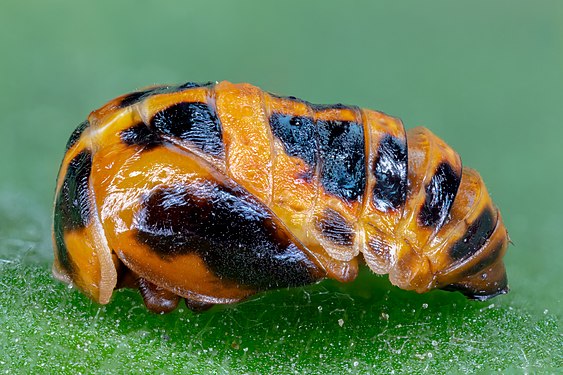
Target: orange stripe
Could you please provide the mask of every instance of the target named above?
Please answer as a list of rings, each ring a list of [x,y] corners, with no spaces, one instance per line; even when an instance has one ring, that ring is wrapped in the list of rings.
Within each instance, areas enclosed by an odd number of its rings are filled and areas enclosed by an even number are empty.
[[[226,153],[227,173],[238,183],[267,205],[271,202],[272,151],[271,149],[272,137],[264,108],[264,103],[261,90],[249,84],[234,84],[224,81],[215,86],[215,93],[217,113],[222,125],[223,137]]]

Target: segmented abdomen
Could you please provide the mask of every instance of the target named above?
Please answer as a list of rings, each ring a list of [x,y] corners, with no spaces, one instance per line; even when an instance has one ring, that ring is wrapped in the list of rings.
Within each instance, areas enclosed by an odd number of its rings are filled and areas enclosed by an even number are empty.
[[[194,148],[271,209],[289,229],[315,256],[329,276],[341,280],[352,280],[356,275],[358,266],[357,255],[362,252],[367,263],[376,273],[390,273],[391,282],[403,288],[423,291],[456,283],[472,274],[464,270],[498,263],[506,247],[506,231],[477,172],[462,168],[460,157],[440,139],[424,128],[413,129],[406,133],[400,120],[375,111],[342,105],[315,105],[293,97],[278,97],[247,84],[236,85],[222,82],[206,89],[205,99],[196,104],[181,103],[161,110],[150,121],[160,125],[161,131],[182,138],[188,147]],[[204,118],[202,129],[184,129],[178,124],[195,122],[181,120],[182,116]],[[489,271],[489,278],[502,278],[504,268]]]

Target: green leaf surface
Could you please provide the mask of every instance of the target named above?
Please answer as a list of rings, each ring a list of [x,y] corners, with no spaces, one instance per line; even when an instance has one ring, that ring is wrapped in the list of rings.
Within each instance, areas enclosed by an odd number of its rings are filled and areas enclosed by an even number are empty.
[[[100,1],[92,2],[31,0],[24,2],[7,1],[0,6],[0,96],[0,373],[267,373],[271,374],[414,373],[563,373],[563,275],[563,202],[561,198],[563,150],[563,3],[552,1],[502,1],[488,2],[436,1],[370,2],[308,1],[265,2],[239,1]],[[392,287],[387,279],[364,269],[356,281],[344,285],[329,280],[313,286],[264,293],[235,306],[219,306],[199,315],[183,307],[166,316],[147,312],[137,291],[117,291],[109,305],[101,306],[51,278],[52,248],[50,234],[51,206],[56,174],[68,136],[89,112],[113,97],[151,84],[224,79],[255,84],[266,90],[322,103],[346,102],[380,110],[402,118],[408,128],[424,124],[460,152],[465,164],[480,171],[502,213],[513,242],[506,257],[511,292],[484,303],[469,301],[457,293],[437,291],[421,295]]]

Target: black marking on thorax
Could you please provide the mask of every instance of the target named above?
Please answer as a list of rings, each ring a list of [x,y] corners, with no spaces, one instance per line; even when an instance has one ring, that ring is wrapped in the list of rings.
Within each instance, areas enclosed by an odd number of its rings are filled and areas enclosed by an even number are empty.
[[[221,124],[213,108],[204,103],[198,102],[182,102],[173,105],[155,114],[150,121],[151,127],[165,135],[173,137],[181,141],[186,141],[206,153],[215,156],[220,156],[224,154],[224,146],[222,140],[222,133]]]
[[[390,210],[396,210],[403,206],[406,200],[407,190],[407,168],[408,162],[406,142],[393,136],[387,134],[381,139],[373,167],[373,171],[375,178],[375,186],[373,190],[373,201],[376,208],[384,213]]]
[[[119,108],[124,108],[130,106],[139,102],[145,98],[145,97],[149,96],[152,91],[153,90],[142,90],[144,91],[139,91],[133,92],[124,97],[119,104]]]
[[[147,196],[135,220],[139,240],[150,247],[154,252],[165,259],[172,259],[176,255],[191,253],[197,253],[218,277],[228,279],[260,290],[291,286],[304,285],[315,281],[312,275],[316,267],[290,238],[288,232],[278,224],[277,220],[266,207],[241,188],[229,188],[209,181],[204,183],[157,188]]]
[[[419,213],[418,219],[420,224],[427,227],[432,226],[438,229],[443,225],[447,218],[456,195],[461,179],[461,175],[456,172],[449,163],[442,162],[437,168],[429,183],[425,186],[426,196],[425,201]]]
[[[453,261],[461,261],[467,259],[473,255],[483,247],[493,232],[496,226],[496,220],[492,210],[487,207],[481,214],[469,227],[463,238],[454,243],[450,249],[449,254]]]
[[[286,152],[289,156],[301,158],[314,172],[317,162],[317,148],[315,124],[313,118],[302,116],[295,116],[278,113],[272,113],[269,120],[270,125],[273,133],[282,143]]]
[[[90,125],[89,121],[87,120],[78,125],[78,126],[72,133],[66,145],[66,151],[67,151],[71,148],[77,143],[80,138],[82,134]]]
[[[160,86],[144,90],[133,92],[127,95],[123,98],[119,104],[119,108],[124,108],[130,106],[139,102],[151,96],[161,94],[167,94],[182,91],[188,89],[202,87],[208,87],[214,85],[214,82],[209,81],[209,82],[200,83],[194,82],[187,82],[183,84],[179,85],[165,86]]]
[[[64,233],[70,231],[81,229],[87,226],[91,219],[92,213],[92,200],[89,186],[89,182],[92,165],[92,155],[89,150],[85,150],[74,157],[69,164],[61,187],[57,197],[55,206],[54,223],[55,240],[57,245],[58,257],[62,266],[70,272],[72,267],[64,241]]]
[[[354,229],[346,220],[342,215],[333,209],[328,208],[323,211],[323,216],[318,219],[318,227],[323,237],[337,245],[348,246],[352,246],[354,237]]]
[[[363,125],[355,122],[333,120],[335,121],[318,120],[317,125],[319,144],[319,154],[321,162],[321,168],[320,175],[321,183],[326,191],[348,201],[357,201],[364,193],[366,180],[365,161],[365,142]]]

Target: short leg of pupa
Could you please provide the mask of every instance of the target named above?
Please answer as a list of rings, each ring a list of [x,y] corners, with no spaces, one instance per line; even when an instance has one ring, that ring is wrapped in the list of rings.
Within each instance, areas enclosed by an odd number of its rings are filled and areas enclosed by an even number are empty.
[[[191,299],[185,298],[185,303],[188,308],[192,311],[196,313],[203,312],[208,310],[212,307],[215,306],[213,305],[215,304],[202,302]]]
[[[144,301],[145,306],[151,311],[157,313],[168,313],[174,310],[178,305],[180,298],[179,296],[168,290],[160,287],[143,278],[139,278],[138,281],[139,289]]]

